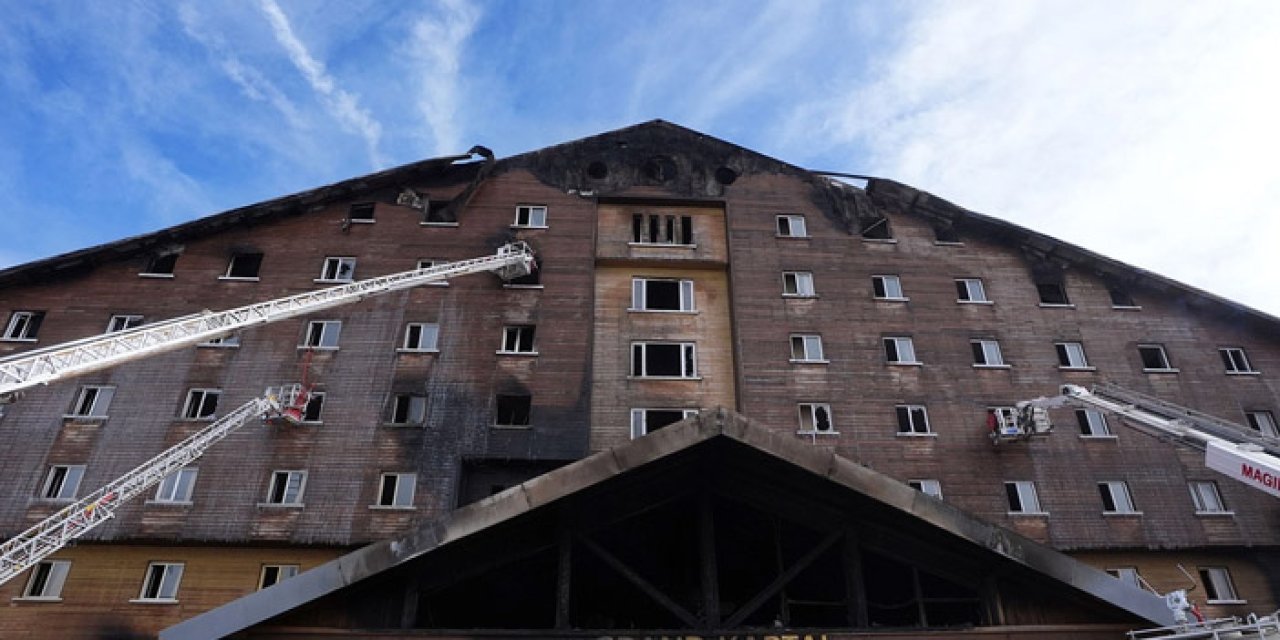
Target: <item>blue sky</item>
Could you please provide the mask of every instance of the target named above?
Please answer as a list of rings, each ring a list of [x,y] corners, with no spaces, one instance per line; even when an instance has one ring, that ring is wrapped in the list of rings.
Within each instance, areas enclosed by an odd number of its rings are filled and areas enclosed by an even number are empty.
[[[473,144],[487,145],[501,157],[660,117],[806,167],[893,177],[978,211],[997,216],[1278,315],[1280,208],[1280,81],[1280,3],[1267,1],[997,2],[734,1],[721,3],[524,0],[412,2],[251,0],[215,3],[122,1],[114,3],[12,3],[0,32],[0,268],[142,233],[217,212],[427,157],[463,152]]]

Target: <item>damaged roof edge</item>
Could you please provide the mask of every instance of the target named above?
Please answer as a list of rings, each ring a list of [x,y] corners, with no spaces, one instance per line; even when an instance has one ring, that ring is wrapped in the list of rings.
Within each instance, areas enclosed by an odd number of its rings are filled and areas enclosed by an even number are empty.
[[[181,640],[223,636],[236,633],[443,547],[610,479],[712,439],[726,437],[917,518],[964,541],[990,551],[1035,572],[1155,624],[1173,624],[1173,616],[1160,597],[1124,583],[1062,553],[1003,528],[982,521],[949,504],[928,497],[906,485],[827,450],[809,447],[789,434],[770,431],[740,415],[721,407],[567,465],[436,519],[405,538],[373,543],[266,589],[245,596],[161,631],[162,640]]]

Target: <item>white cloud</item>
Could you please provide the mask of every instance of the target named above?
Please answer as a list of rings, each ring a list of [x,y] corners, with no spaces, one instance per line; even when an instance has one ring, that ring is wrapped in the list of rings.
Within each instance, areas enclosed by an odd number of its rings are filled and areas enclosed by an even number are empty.
[[[921,6],[902,28],[902,44],[876,61],[873,81],[797,112],[792,128],[817,120],[823,124],[817,139],[866,149],[873,172],[924,188],[969,208],[999,216],[1275,314],[1280,314],[1270,240],[1280,236],[1280,220],[1259,209],[1280,198],[1280,166],[1269,155],[1280,143],[1280,125],[1274,115],[1280,94],[1271,78],[1280,55],[1280,5],[1272,3],[1188,3],[1172,8],[1168,2],[1048,2],[1030,3],[966,2]]]
[[[446,0],[439,3],[440,15],[423,17],[414,23],[406,53],[410,61],[412,74],[419,87],[417,107],[434,137],[436,155],[456,154],[465,151],[460,141],[462,132],[456,121],[461,100],[461,56],[463,46],[475,29],[480,17],[480,10],[462,0]]]

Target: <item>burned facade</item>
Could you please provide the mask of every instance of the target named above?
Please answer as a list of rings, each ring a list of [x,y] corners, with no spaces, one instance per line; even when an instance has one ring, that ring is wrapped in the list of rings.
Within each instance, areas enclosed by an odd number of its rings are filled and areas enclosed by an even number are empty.
[[[1280,510],[1269,498],[1206,469],[1197,451],[1129,429],[1113,416],[1059,408],[1051,436],[994,446],[988,416],[1066,384],[1116,383],[1276,435],[1280,320],[881,178],[854,186],[667,123],[653,122],[505,159],[487,153],[429,160],[0,272],[0,356],[65,342],[111,329],[279,297],[338,282],[486,255],[511,239],[529,242],[539,257],[538,271],[513,283],[478,274],[381,296],[29,391],[4,408],[0,534],[13,535],[273,385],[308,379],[319,391],[300,426],[245,428],[89,536],[0,588],[10,601],[0,633],[90,637],[221,632],[268,638],[318,627],[425,634],[726,633],[779,628],[837,634],[853,630],[1014,626],[1047,637],[1100,637],[1164,620],[1135,583],[1140,577],[1160,592],[1189,586],[1207,614],[1270,612],[1280,595]]]

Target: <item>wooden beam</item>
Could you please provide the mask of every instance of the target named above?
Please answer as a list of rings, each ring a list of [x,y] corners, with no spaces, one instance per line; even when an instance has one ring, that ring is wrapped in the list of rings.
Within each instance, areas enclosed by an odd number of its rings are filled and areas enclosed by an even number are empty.
[[[802,571],[807,568],[823,553],[842,538],[843,531],[836,531],[828,535],[794,564],[781,574],[760,592],[735,612],[725,623],[725,628],[735,628],[769,599],[775,595]]]
[[[677,617],[690,628],[700,628],[699,622],[691,613],[667,596],[619,559],[588,538],[579,536],[577,538],[585,547],[647,595],[653,599]]]

